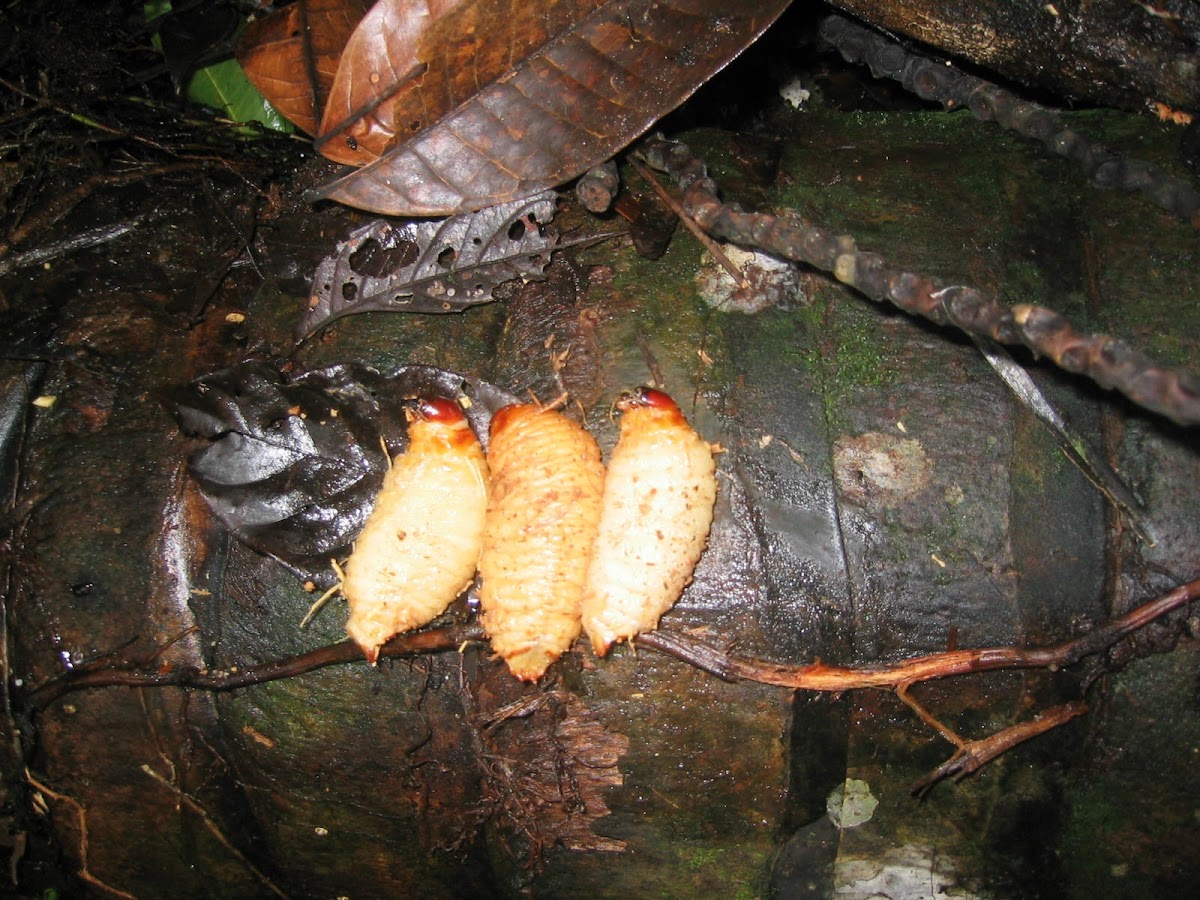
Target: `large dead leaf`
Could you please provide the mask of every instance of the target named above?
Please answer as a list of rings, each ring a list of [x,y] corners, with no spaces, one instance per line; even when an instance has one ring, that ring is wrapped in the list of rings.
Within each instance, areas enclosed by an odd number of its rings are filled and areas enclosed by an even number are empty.
[[[478,0],[379,0],[364,18],[345,46],[348,63],[338,69],[314,145],[327,158],[358,167],[379,158],[396,136],[398,119],[410,129],[429,119],[435,94],[445,95],[434,82],[427,90],[424,75],[430,69],[428,39],[458,6],[478,6]],[[479,40],[464,29],[460,43],[465,51]],[[432,118],[437,119],[446,109],[443,105]]]
[[[559,185],[612,155],[685,99],[755,39],[787,5],[788,0],[747,0],[733,5],[723,0],[539,0],[463,0],[447,3],[441,16],[417,16],[427,27],[390,44],[387,35],[355,35],[342,58],[336,109],[332,107],[322,126],[326,153],[336,144],[365,146],[374,153],[395,142],[380,158],[317,191],[314,196],[389,215],[446,216],[513,200]],[[412,9],[412,0],[384,0],[379,22],[398,9]],[[374,9],[358,30],[378,27]]]
[[[316,136],[344,47],[370,5],[370,0],[299,0],[293,4],[252,22],[246,27],[237,49],[238,59],[247,76],[278,111],[305,132]]]
[[[441,313],[456,312],[492,300],[495,286],[515,278],[540,279],[558,240],[540,228],[554,213],[555,193],[546,192],[530,198],[440,220],[394,224],[381,219],[356,230],[316,267],[308,309],[296,335],[301,340],[336,319],[349,314],[377,311]]]

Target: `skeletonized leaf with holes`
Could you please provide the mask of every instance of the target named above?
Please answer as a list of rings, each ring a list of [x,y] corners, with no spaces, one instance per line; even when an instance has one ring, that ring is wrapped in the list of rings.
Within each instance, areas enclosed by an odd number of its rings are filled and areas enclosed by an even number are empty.
[[[547,191],[530,198],[440,220],[395,224],[380,220],[355,231],[315,271],[308,309],[297,331],[301,340],[338,318],[350,314],[374,311],[439,313],[460,311],[493,300],[493,288],[513,278],[540,279],[558,239],[541,228],[554,215],[555,192]]]

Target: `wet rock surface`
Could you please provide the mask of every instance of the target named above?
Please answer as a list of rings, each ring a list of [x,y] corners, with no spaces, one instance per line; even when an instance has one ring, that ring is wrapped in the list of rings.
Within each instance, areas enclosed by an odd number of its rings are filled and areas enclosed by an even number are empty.
[[[1010,752],[973,779],[940,786],[919,803],[908,788],[953,751],[889,691],[823,697],[719,679],[652,651],[623,647],[599,661],[581,644],[535,686],[518,685],[483,644],[381,664],[353,663],[229,692],[117,686],[72,693],[31,718],[21,702],[28,689],[97,658],[231,670],[342,640],[345,609],[335,601],[304,631],[297,626],[315,597],[291,571],[235,542],[212,518],[185,466],[193,447],[158,401],[158,391],[254,356],[286,371],[349,362],[386,370],[412,363],[438,366],[549,400],[562,390],[607,453],[617,438],[609,407],[620,390],[659,379],[706,439],[720,444],[717,520],[694,580],[662,626],[774,662],[867,664],[960,646],[1046,644],[1077,634],[1200,570],[1195,513],[1200,466],[1195,436],[1083,383],[1033,363],[1036,382],[1129,481],[1158,537],[1149,547],[1112,511],[965,339],[873,305],[825,276],[802,270],[803,300],[749,314],[712,309],[695,292],[704,249],[681,231],[660,260],[640,259],[622,239],[573,252],[513,299],[450,316],[369,314],[347,317],[298,347],[291,337],[307,303],[306,273],[354,224],[345,212],[295,208],[260,229],[261,269],[230,263],[235,237],[216,238],[203,210],[138,246],[93,252],[9,279],[4,294],[21,352],[0,366],[3,467],[12,487],[3,564],[11,748],[12,802],[27,840],[24,879],[68,895],[103,894],[98,882],[136,896],[249,897],[414,896],[928,896],[912,886],[937,882],[942,896],[1179,895],[1198,875],[1185,849],[1197,839],[1193,643],[1105,677],[1093,690],[1090,716]],[[1129,197],[1094,191],[1061,161],[963,116],[925,113],[794,114],[771,143],[713,130],[686,136],[735,199],[795,209],[916,270],[1059,310],[1179,366],[1200,361],[1195,232]],[[914,689],[922,705],[964,737],[982,736],[1078,694],[1081,671],[974,676]],[[1109,112],[1072,116],[1116,146],[1170,165],[1171,135],[1147,121]],[[828,796],[850,777],[879,801],[868,821],[838,830],[827,817]],[[441,623],[471,621],[463,601]]]

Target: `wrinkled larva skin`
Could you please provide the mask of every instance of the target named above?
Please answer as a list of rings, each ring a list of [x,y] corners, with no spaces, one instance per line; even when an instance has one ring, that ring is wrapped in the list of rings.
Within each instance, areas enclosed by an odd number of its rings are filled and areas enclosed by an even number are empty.
[[[619,439],[610,459],[599,528],[588,573],[583,602],[583,625],[597,655],[604,656],[612,645],[657,627],[660,617],[673,606],[688,583],[706,543],[711,526],[717,487],[712,448],[693,431],[672,399],[660,391],[644,387],[617,401],[623,412]]]
[[[514,676],[535,681],[579,637],[583,583],[598,523],[604,482],[604,469],[599,448],[587,432],[557,411],[535,405],[512,405],[497,412],[491,422],[488,460],[492,475],[492,490],[480,563],[482,620],[494,651],[506,661]]]
[[[409,426],[410,447],[396,457],[345,568],[341,589],[351,609],[346,631],[373,664],[382,644],[397,634],[420,627],[440,615],[458,595],[472,583],[482,544],[488,493],[488,471],[483,451],[458,405],[445,399],[420,400]]]

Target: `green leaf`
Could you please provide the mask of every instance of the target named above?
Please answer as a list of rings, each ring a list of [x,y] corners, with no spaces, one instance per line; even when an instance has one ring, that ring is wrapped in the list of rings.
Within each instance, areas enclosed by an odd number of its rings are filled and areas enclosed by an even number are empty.
[[[151,0],[143,4],[143,12],[145,20],[149,22],[171,11],[172,7],[170,0]]]
[[[240,122],[259,122],[273,130],[290,133],[295,129],[263,96],[247,78],[238,62],[232,59],[219,62],[196,71],[188,83],[187,95],[190,100],[222,111],[230,119]]]

